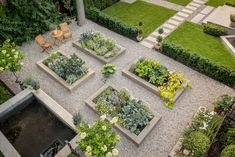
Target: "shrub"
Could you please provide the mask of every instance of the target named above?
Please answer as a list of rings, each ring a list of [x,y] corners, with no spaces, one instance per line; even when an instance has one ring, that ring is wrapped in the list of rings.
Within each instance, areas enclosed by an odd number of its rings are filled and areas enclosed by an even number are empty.
[[[158,37],[157,35],[157,42],[160,43],[162,42],[163,38],[163,37],[159,35]]]
[[[234,3],[230,2],[225,2],[225,5],[229,5],[230,6],[235,7],[235,1]]]
[[[213,36],[219,37],[227,34],[226,30],[222,27],[212,24],[204,24],[203,27],[203,32],[209,34]]]
[[[104,78],[108,78],[115,74],[116,70],[116,66],[113,64],[105,64],[102,68],[102,70],[101,71],[104,77]]]
[[[114,122],[114,118],[112,121],[106,121],[104,116],[101,116],[102,118],[98,120],[91,126],[85,123],[80,124],[80,125],[77,129],[77,131],[80,136],[80,140],[76,142],[78,143],[80,149],[84,152],[86,156],[102,157],[107,156],[117,156],[119,151],[115,149],[116,145],[120,138],[116,133],[112,131],[113,126]]]
[[[1,45],[0,46],[0,74],[3,71],[8,71],[15,72],[20,70],[22,66],[22,63],[20,62],[25,56],[20,50],[18,46],[13,42],[12,42],[9,40],[5,40],[3,44]]]
[[[78,111],[77,113],[73,115],[73,122],[75,126],[76,124],[76,126],[80,124],[82,120],[82,117],[80,113]]]
[[[213,103],[214,107],[218,108],[220,111],[225,111],[229,110],[229,109],[235,102],[235,97],[230,96],[226,94],[227,95],[224,95],[220,96],[218,100],[217,101]]]
[[[40,87],[40,86],[39,82],[34,81],[31,77],[29,77],[23,80],[23,88],[25,89],[29,86],[31,86],[34,90],[38,90]]]
[[[235,85],[235,71],[233,70],[231,70],[223,66],[218,65],[215,63],[211,62],[211,61],[200,56],[195,53],[192,53],[185,49],[179,46],[177,46],[169,42],[164,41],[161,46],[161,52],[166,55],[196,70],[213,78],[230,86],[234,87]]]
[[[231,22],[235,22],[235,14],[231,14],[230,16],[230,20]]]
[[[228,130],[225,135],[225,145],[227,146],[228,145],[235,144],[235,125],[234,125],[230,128],[228,128]]]
[[[235,155],[235,145],[230,145],[226,147],[222,150],[221,154],[221,157],[234,157]]]
[[[159,28],[161,29],[158,29],[158,33],[161,34],[165,33],[164,32],[163,28]]]
[[[149,111],[147,107],[146,107],[142,101],[138,101],[133,99],[134,100],[129,101],[128,104],[121,109],[120,118],[122,118],[124,120],[126,128],[128,128],[131,132],[137,134],[135,135],[139,135],[139,134],[149,122],[153,117],[153,116]]]
[[[90,8],[86,8],[86,17],[91,20],[111,30],[127,37],[131,39],[136,40],[137,35],[138,37],[139,29],[136,27],[134,27],[130,25],[126,24],[121,21],[106,14],[97,9],[97,8],[92,7]]]
[[[183,144],[186,149],[191,150],[193,154],[192,156],[195,157],[200,157],[204,156],[204,154],[208,148],[210,143],[210,141],[208,137],[204,134],[202,132],[196,131],[194,132],[192,132],[189,137],[184,139]]]
[[[95,7],[100,10],[106,9],[108,7],[118,2],[120,0],[84,0],[84,4],[86,8],[93,7]]]

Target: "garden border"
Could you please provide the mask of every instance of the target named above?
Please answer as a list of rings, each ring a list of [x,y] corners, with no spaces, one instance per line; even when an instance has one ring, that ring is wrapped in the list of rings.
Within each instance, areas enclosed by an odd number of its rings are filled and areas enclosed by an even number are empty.
[[[118,57],[126,52],[126,48],[123,47],[117,44],[115,44],[119,49],[120,47],[120,49],[117,54],[113,57],[106,59],[101,56],[95,55],[97,54],[93,51],[86,48],[83,48],[79,42],[80,40],[77,41],[72,43],[72,45],[78,49],[79,50],[97,59],[103,63],[107,64],[108,63],[109,63],[118,58]]]
[[[161,118],[161,116],[153,114],[153,113],[150,109],[150,111],[154,116],[152,120],[149,123],[141,132],[138,136],[133,133],[132,133],[128,130],[124,128],[123,128],[117,124],[114,125],[120,132],[132,141],[138,146],[140,145],[147,136],[153,129],[160,120]],[[119,89],[115,87],[110,85],[105,85],[102,87],[87,99],[85,100],[85,104],[89,107],[96,113],[99,115],[100,115],[96,109],[95,107],[96,105],[93,101],[96,97],[100,95],[101,93],[102,92],[109,87],[111,87],[116,90]],[[111,120],[111,117],[109,116],[105,119]],[[148,103],[144,102],[147,106],[151,106]]]
[[[133,81],[139,85],[150,91],[155,94],[159,96],[160,98],[160,94],[158,88],[158,87],[150,83],[143,79],[131,72],[130,71],[131,67],[139,61],[137,60],[134,61],[134,62],[126,66],[122,71],[122,75],[125,76]],[[181,89],[177,91],[175,96],[173,100],[175,103],[176,101],[182,94],[185,90],[186,89]],[[186,87],[188,85],[189,81],[187,79],[186,82],[183,86],[184,87]]]
[[[75,90],[77,88],[85,81],[90,78],[94,75],[95,75],[95,71],[90,68],[86,66],[84,66],[88,68],[88,73],[83,76],[71,85],[70,85],[63,79],[59,76],[53,71],[50,68],[43,64],[43,61],[49,57],[50,56],[47,56],[36,63],[39,68],[46,73],[53,79],[63,86],[71,92]],[[71,57],[70,56],[66,54],[62,51],[60,50],[58,50],[53,53],[55,53],[59,52],[63,55],[67,57]]]

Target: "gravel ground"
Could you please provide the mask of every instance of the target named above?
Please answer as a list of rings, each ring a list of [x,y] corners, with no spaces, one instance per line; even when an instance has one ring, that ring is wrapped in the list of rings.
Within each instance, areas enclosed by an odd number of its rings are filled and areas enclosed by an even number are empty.
[[[106,83],[120,87],[126,87],[135,98],[141,99],[147,102],[151,105],[151,109],[154,113],[162,116],[161,120],[147,137],[143,143],[138,147],[120,133],[121,132],[116,131],[121,136],[121,140],[118,145],[118,148],[120,152],[120,157],[167,157],[170,151],[179,138],[185,127],[195,113],[199,106],[205,106],[212,108],[211,103],[219,96],[226,93],[235,95],[235,90],[228,87],[181,64],[153,50],[146,48],[139,44],[133,41],[104,28],[88,20],[86,25],[82,27],[79,27],[74,24],[70,25],[73,32],[73,39],[52,50],[52,52],[59,49],[69,54],[75,53],[85,60],[90,67],[96,71],[95,76],[86,82],[78,89],[72,93],[68,92],[65,88],[51,78],[37,67],[35,63],[49,54],[41,53],[40,47],[33,41],[26,43],[22,45],[22,51],[26,53],[27,57],[24,62],[25,66],[19,74],[22,79],[30,75],[35,79],[40,81],[41,88],[67,110],[72,114],[79,112],[81,113],[85,121],[91,122],[98,118],[96,114],[84,104],[84,100],[96,91],[103,86],[102,77],[100,73],[102,63],[78,50],[72,46],[72,40],[74,41],[78,39],[79,34],[88,30],[94,30],[102,32],[107,36],[117,41],[117,43],[127,48],[127,52],[112,62],[117,65],[117,73]],[[185,91],[177,101],[173,110],[166,108],[163,104],[164,102],[157,96],[121,75],[121,70],[128,64],[140,56],[143,56],[155,59],[170,69],[180,71],[185,73],[186,77],[191,81],[193,89]],[[0,77],[5,83],[16,91],[18,91],[13,82],[14,78],[12,74],[6,72],[1,74]]]

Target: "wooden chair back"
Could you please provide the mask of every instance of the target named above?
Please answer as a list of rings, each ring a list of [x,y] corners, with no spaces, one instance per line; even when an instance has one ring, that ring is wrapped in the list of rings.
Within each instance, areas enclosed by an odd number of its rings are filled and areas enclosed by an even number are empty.
[[[43,36],[41,35],[39,35],[35,37],[35,40],[41,47],[44,43],[45,45],[45,40]]]
[[[65,32],[69,32],[70,31],[69,26],[65,21],[64,23],[62,23],[59,25],[61,30],[61,31]]]

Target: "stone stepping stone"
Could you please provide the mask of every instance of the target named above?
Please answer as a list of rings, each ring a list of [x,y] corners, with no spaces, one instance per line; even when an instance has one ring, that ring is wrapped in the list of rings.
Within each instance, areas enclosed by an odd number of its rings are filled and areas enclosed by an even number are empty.
[[[203,21],[202,20],[206,15],[200,13],[194,17],[191,21],[192,22],[197,24],[201,22],[199,21]]]
[[[172,30],[177,26],[170,24],[166,23],[162,26],[165,27],[168,29]]]
[[[204,1],[200,0],[193,0],[194,3],[202,4],[206,3]]]
[[[192,2],[188,5],[190,5],[198,8],[199,7],[202,5]]]
[[[151,42],[155,43],[156,41],[156,37],[154,37],[150,35],[151,36],[148,36],[145,40],[151,41]]]
[[[184,9],[181,11],[189,14],[192,14],[194,12],[192,10]]]
[[[201,13],[206,15],[210,13],[214,8],[210,6],[206,6],[200,13]]]
[[[166,22],[174,25],[177,26],[182,22],[177,21],[173,19],[171,19]]]
[[[185,19],[179,16],[176,15],[171,18],[178,21],[180,21],[180,22],[185,20]]]
[[[182,12],[178,12],[176,15],[186,18],[190,15],[187,14]]]
[[[154,45],[150,43],[145,41],[144,39],[140,44],[148,48],[152,48],[151,49],[155,46]]]
[[[187,7],[186,5],[186,8],[194,11],[198,9],[197,7],[191,6],[190,7],[190,3]]]

